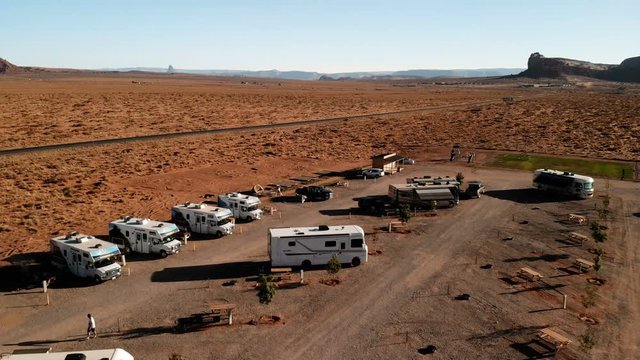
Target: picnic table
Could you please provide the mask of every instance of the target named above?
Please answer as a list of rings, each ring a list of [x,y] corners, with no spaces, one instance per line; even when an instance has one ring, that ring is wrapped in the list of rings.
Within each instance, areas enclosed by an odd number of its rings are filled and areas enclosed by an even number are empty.
[[[568,238],[574,242],[579,242],[582,247],[583,242],[587,241],[590,239],[586,236],[575,232],[571,232]]]
[[[569,214],[569,220],[578,224],[581,225],[587,221],[586,217],[581,215],[573,214]]]
[[[209,311],[205,312],[192,314],[187,317],[177,319],[175,328],[177,332],[183,332],[197,331],[207,327],[222,324],[224,319],[228,325],[232,325],[233,321],[233,312],[236,308],[236,304],[218,304],[216,305],[211,305]]]
[[[528,267],[523,267],[518,271],[517,276],[518,276],[525,279],[529,281],[538,281],[544,277],[538,272]]]
[[[554,347],[556,352],[561,349],[569,345],[572,341],[566,337],[558,333],[550,328],[544,328],[538,332],[538,338],[550,344]]]
[[[595,266],[594,262],[580,258],[576,258],[573,265],[574,266],[579,269],[580,272],[584,271],[588,271]]]

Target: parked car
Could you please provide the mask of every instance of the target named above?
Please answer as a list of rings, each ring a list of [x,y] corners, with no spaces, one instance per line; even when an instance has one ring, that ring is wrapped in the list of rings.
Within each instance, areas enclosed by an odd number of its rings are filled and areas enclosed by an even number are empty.
[[[376,178],[384,176],[384,172],[383,169],[377,168],[373,168],[365,170],[362,173],[364,177],[369,178]]]
[[[333,192],[331,189],[321,186],[307,186],[300,188],[296,189],[296,194],[305,196],[307,200],[312,201],[322,201],[327,200],[333,197]]]

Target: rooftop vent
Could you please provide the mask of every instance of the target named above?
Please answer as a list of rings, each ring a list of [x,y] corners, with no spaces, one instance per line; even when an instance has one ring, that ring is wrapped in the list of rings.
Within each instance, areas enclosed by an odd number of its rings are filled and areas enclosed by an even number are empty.
[[[322,231],[326,231],[329,230],[329,226],[327,225],[319,225],[318,228],[318,230]]]

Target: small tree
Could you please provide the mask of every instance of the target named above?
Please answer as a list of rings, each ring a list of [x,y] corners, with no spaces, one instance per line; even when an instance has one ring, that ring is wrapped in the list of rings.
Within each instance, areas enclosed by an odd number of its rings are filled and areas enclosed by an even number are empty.
[[[579,346],[580,350],[586,353],[589,353],[596,344],[593,327],[587,327],[587,328],[584,334],[579,336],[579,341],[580,345]]]
[[[272,299],[276,292],[277,284],[273,283],[271,275],[260,275],[258,285],[258,295],[260,303],[269,304],[272,300]]]
[[[598,272],[602,269],[603,263],[603,258],[602,260],[603,254],[602,249],[599,248],[600,251],[598,251],[595,258],[594,259],[594,269],[597,273]]]
[[[410,207],[406,204],[403,204],[399,206],[398,210],[400,219],[403,223],[407,223],[410,219],[412,216]]]
[[[333,255],[327,264],[327,273],[331,275],[334,275],[338,273],[341,269],[341,264],[337,256]]]
[[[456,181],[457,181],[461,184],[463,183],[464,179],[464,174],[463,176],[462,172],[458,172],[456,176]]]

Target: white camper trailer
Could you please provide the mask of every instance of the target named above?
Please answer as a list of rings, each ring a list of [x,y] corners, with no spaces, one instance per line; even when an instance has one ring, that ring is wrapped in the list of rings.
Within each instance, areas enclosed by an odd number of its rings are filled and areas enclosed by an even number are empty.
[[[238,219],[249,221],[260,219],[264,212],[259,208],[261,203],[259,198],[257,197],[234,192],[218,196],[218,205],[231,210],[235,218]]]
[[[533,187],[541,190],[553,192],[563,195],[575,197],[583,199],[592,198],[594,191],[594,182],[593,178],[572,173],[548,169],[539,169],[534,172]]]
[[[297,266],[308,267],[312,265],[326,265],[334,255],[343,263],[349,263],[355,267],[368,260],[368,248],[365,242],[364,231],[360,226],[355,225],[333,226],[322,225],[317,227],[275,228],[268,229],[268,251],[272,267],[291,266]]]
[[[185,230],[192,233],[205,234],[213,234],[219,237],[226,235],[231,235],[235,229],[235,225],[233,221],[233,215],[230,209],[213,206],[201,203],[188,203],[173,206],[171,212],[172,220],[181,230]]]
[[[181,242],[173,237],[181,231],[175,224],[139,218],[125,217],[109,223],[109,241],[115,244],[126,253],[135,252],[147,254],[154,253],[164,257],[170,254],[174,254],[178,253],[181,247]]]
[[[459,184],[457,181],[455,184],[443,185],[428,184],[424,185],[415,183],[411,184],[390,184],[388,194],[392,204],[397,205],[407,204],[413,207],[422,208],[429,208],[435,200],[437,207],[452,207],[458,204],[460,195]]]
[[[108,280],[114,279],[121,275],[121,266],[117,262],[120,258],[121,254],[117,246],[108,242],[98,239],[92,236],[72,232],[64,236],[56,237],[50,240],[51,251],[53,256],[53,264],[59,268],[67,270],[77,277],[93,279],[96,283]]]
[[[0,355],[0,360],[134,360],[134,358],[131,354],[124,350],[119,348],[112,348],[114,349],[91,350],[82,350],[67,352],[52,352],[48,351],[40,352],[15,351],[12,354]]]

